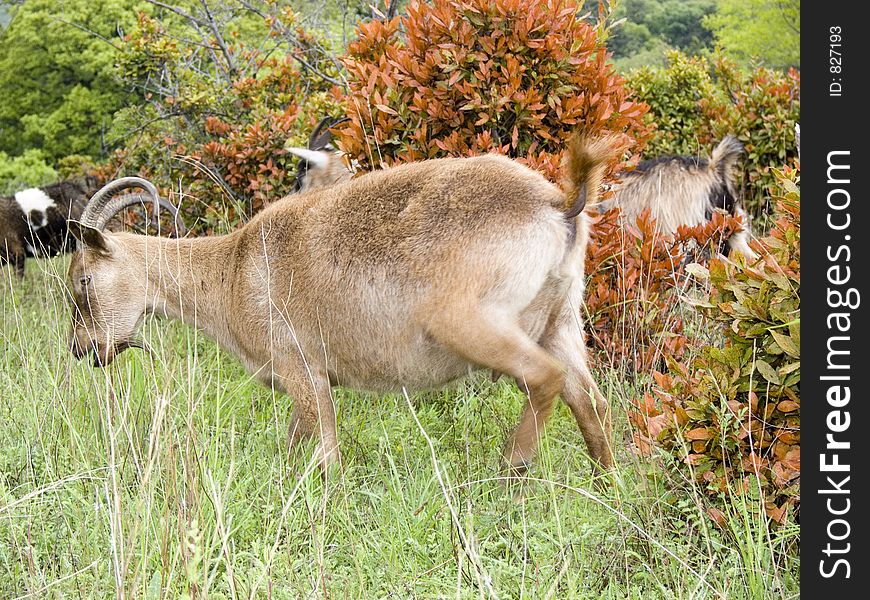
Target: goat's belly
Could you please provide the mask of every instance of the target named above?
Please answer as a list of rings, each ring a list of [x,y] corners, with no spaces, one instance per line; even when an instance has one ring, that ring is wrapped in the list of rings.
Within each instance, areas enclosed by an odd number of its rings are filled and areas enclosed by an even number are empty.
[[[409,392],[440,387],[472,372],[476,367],[426,336],[419,333],[411,343],[389,344],[373,338],[369,343],[357,344],[354,352],[332,353],[328,369],[333,384],[355,389],[379,392],[397,392],[404,389]]]
[[[421,328],[414,325],[406,317],[388,321],[395,325],[382,328],[367,326],[361,321],[340,330],[334,328],[323,337],[329,341],[326,350],[330,378],[333,384],[356,389],[378,392],[414,391],[437,388],[468,375],[482,366],[470,362],[436,341]],[[556,288],[542,294],[518,316],[520,326],[534,340],[540,339],[557,296],[564,294],[564,290]]]

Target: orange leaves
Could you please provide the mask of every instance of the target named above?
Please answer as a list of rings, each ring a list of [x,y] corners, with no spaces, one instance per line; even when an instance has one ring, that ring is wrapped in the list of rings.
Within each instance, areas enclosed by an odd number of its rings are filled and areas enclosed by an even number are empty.
[[[610,365],[640,371],[648,371],[663,365],[666,357],[681,359],[687,347],[687,341],[683,334],[683,317],[675,285],[685,277],[684,270],[690,250],[715,247],[718,241],[740,226],[733,217],[718,214],[708,223],[691,228],[682,227],[674,237],[656,232],[655,221],[646,213],[641,215],[634,226],[624,227],[620,225],[618,209],[594,218],[586,259],[586,271],[589,275],[585,302],[590,328],[590,339],[601,355]]]
[[[359,39],[350,45],[343,62],[348,72],[349,93],[345,110],[352,121],[341,130],[339,145],[368,169],[417,157],[464,156],[491,150],[526,160],[554,180],[559,176],[558,162],[565,142],[574,130],[583,127],[588,133],[621,132],[635,144],[634,155],[652,133],[642,119],[647,107],[630,102],[619,78],[611,73],[604,50],[597,42],[595,30],[575,17],[581,3],[575,0],[539,2],[535,0],[447,0],[433,4],[415,0],[406,8],[406,16],[389,23],[373,22],[359,26]],[[553,161],[540,158],[544,153],[557,158]],[[380,144],[383,139],[392,140],[385,148]]]
[[[685,438],[690,441],[704,441],[712,439],[715,437],[715,432],[708,428],[703,427],[699,427],[691,430],[685,433]]]

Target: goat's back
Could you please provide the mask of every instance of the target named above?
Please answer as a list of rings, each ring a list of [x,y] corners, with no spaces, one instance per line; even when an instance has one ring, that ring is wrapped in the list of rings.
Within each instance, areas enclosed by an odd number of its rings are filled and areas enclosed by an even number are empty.
[[[538,173],[504,157],[488,155],[469,159],[441,159],[409,164],[371,173],[332,188],[289,197],[263,211],[246,229],[258,236],[261,228],[271,229],[276,246],[273,250],[281,254],[289,245],[279,239],[286,234],[309,244],[309,257],[327,255],[336,267],[347,267],[400,265],[411,266],[442,258],[462,247],[483,243],[492,238],[499,240],[514,233],[517,228],[533,227],[556,221],[565,225],[559,207],[562,201],[562,192]]]

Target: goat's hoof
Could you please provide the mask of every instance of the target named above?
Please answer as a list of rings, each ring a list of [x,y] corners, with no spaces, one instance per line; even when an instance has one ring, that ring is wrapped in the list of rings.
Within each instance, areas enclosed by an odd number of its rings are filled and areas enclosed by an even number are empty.
[[[330,450],[325,450],[323,446],[319,446],[316,450],[312,460],[317,461],[317,467],[324,482],[341,471],[341,456],[338,447],[334,445]]]

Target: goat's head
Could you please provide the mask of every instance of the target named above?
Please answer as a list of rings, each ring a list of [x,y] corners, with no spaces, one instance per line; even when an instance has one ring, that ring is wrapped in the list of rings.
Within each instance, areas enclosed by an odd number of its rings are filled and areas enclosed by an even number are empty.
[[[321,120],[310,136],[307,148],[288,147],[287,150],[301,159],[298,164],[295,183],[293,192],[305,191],[327,187],[350,179],[352,175],[350,165],[345,162],[345,157],[333,144],[333,136],[330,129],[350,119],[344,118],[335,120],[328,117]]]
[[[122,242],[130,234],[114,234],[104,229],[115,214],[126,208],[150,200],[176,214],[176,208],[158,196],[156,188],[149,182],[134,176],[113,181],[97,192],[86,206],[79,221],[70,221],[70,230],[77,240],[78,248],[72,258],[68,273],[68,285],[72,306],[72,327],[70,349],[79,360],[93,351],[95,366],[108,366],[121,351],[131,347],[144,347],[134,337],[147,309],[144,267],[129,245]],[[147,192],[113,197],[114,193],[129,187],[140,187]]]

